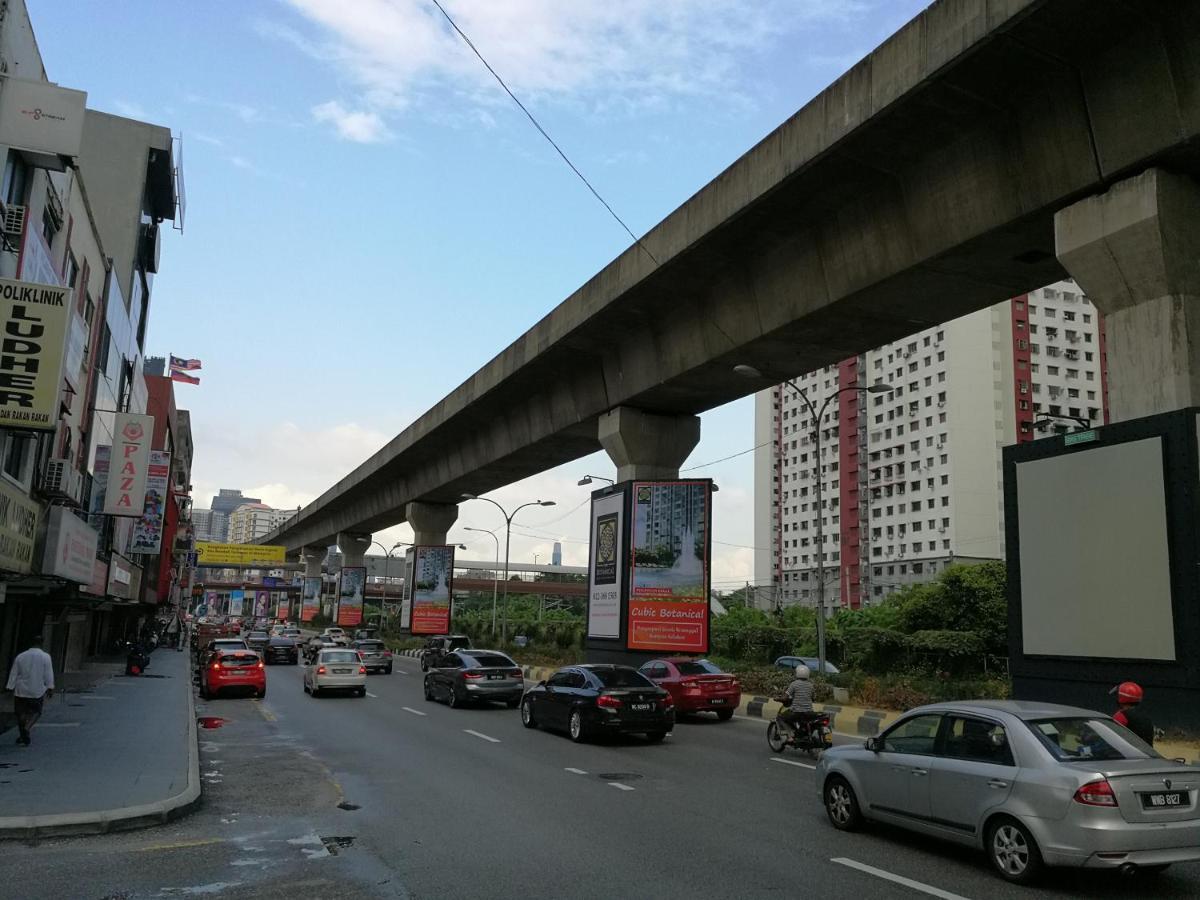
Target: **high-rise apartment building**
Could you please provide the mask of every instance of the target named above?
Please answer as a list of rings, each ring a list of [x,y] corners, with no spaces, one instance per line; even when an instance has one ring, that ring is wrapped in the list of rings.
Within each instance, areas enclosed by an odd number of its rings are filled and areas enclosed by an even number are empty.
[[[837,391],[819,425],[826,600],[829,604],[855,607],[880,599],[904,584],[928,580],[953,562],[1004,557],[1001,451],[1005,445],[1034,439],[1042,427],[1059,431],[1105,420],[1107,407],[1104,332],[1100,314],[1073,282],[1060,282],[897,341],[795,380],[817,409]],[[755,576],[761,599],[784,604],[815,603],[817,594],[816,454],[809,406],[789,387],[781,384],[756,397]],[[856,389],[887,384],[891,390],[875,394]]]
[[[229,527],[229,517],[226,513],[205,509],[193,509],[192,518],[195,540],[209,542],[225,542]]]
[[[255,543],[295,515],[295,511],[288,509],[274,509],[259,502],[241,504],[228,516],[228,543]]]

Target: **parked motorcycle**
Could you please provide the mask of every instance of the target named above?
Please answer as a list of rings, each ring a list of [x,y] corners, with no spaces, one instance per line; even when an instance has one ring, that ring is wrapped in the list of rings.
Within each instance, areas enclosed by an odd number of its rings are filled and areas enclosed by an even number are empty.
[[[786,708],[768,724],[767,735],[768,744],[773,752],[778,753],[789,747],[806,752],[815,759],[822,751],[832,746],[832,732],[829,714],[815,712],[804,714],[804,720],[796,724],[784,721],[782,716]]]
[[[125,674],[129,676],[134,676],[141,675],[149,665],[149,650],[140,643],[132,643],[128,645],[128,651],[126,659],[126,667]]]

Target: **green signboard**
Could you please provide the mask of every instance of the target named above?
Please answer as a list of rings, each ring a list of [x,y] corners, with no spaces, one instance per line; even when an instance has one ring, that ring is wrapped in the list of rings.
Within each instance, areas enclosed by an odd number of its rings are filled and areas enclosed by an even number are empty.
[[[1093,429],[1091,430],[1074,432],[1064,435],[1064,446],[1072,446],[1078,444],[1093,442],[1098,440],[1098,432]]]

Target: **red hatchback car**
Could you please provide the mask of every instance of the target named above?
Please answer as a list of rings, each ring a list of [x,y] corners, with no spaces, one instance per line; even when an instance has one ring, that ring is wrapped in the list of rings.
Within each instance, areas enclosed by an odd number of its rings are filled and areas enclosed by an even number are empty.
[[[251,690],[258,699],[266,696],[266,679],[264,663],[257,653],[244,649],[232,649],[230,650],[218,650],[200,672],[200,696],[205,699],[210,699],[218,695],[222,690],[233,689]]]
[[[707,660],[682,657],[672,657],[650,661],[642,665],[639,671],[669,692],[674,700],[677,715],[707,710],[715,712],[721,721],[730,720],[741,701],[741,687],[735,676],[724,672],[717,666]]]

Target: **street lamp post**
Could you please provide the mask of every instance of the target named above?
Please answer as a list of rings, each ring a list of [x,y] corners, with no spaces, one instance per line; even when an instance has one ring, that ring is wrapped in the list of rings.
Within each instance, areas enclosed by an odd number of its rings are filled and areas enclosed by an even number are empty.
[[[372,541],[371,544],[379,547],[383,551],[385,559],[384,570],[384,580],[383,590],[380,607],[380,630],[383,631],[386,613],[387,591],[390,578],[390,561],[393,557],[392,554],[397,548],[403,545],[407,545],[408,542],[396,542],[389,551],[383,544],[378,541]]]
[[[491,503],[499,509],[505,518],[506,530],[504,571],[504,615],[501,621],[501,641],[503,645],[507,640],[507,627],[508,605],[507,601],[509,572],[509,563],[511,536],[511,525],[514,517],[521,509],[532,506],[540,506],[547,507],[556,505],[556,501],[547,501],[541,500],[525,503],[515,508],[510,515],[497,501],[467,493],[462,493],[462,499],[473,500],[482,500]]]
[[[607,481],[609,485],[614,485],[615,483],[614,479],[609,478],[602,476],[586,475],[577,482],[578,486],[586,486],[591,484],[595,480]]]
[[[825,623],[826,615],[824,567],[825,559],[823,520],[824,509],[821,464],[821,422],[831,402],[843,393],[854,391],[861,391],[875,394],[892,392],[894,388],[889,384],[881,383],[868,386],[852,385],[840,388],[827,396],[818,409],[803,389],[790,380],[783,378],[782,383],[790,386],[806,405],[813,420],[812,436],[815,456],[814,465],[816,516],[817,616],[817,632],[819,672],[824,675],[826,668],[826,644]],[[736,374],[749,378],[763,378],[762,372],[752,366],[740,365],[733,367]]]
[[[493,572],[493,595],[492,622],[491,633],[495,637],[497,622],[497,602],[499,578],[499,541],[494,532],[483,529],[466,526],[464,526],[464,530],[484,533],[492,537],[495,543],[495,564]]]

